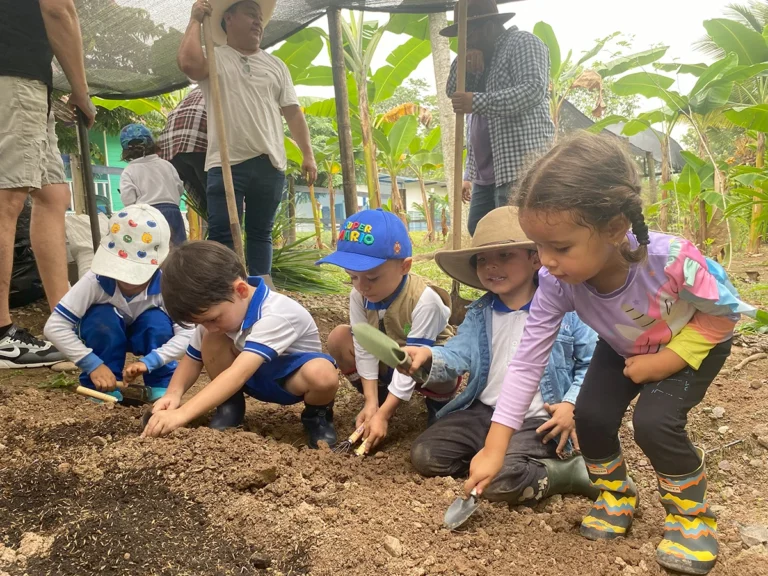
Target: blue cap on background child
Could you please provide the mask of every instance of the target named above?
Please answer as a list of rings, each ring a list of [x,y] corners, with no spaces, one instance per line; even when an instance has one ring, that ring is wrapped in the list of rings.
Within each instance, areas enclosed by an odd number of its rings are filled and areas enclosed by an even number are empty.
[[[160,211],[148,204],[134,204],[115,213],[109,220],[109,228],[93,258],[91,268],[94,273],[134,285],[142,284],[150,279],[168,255],[170,243],[170,227]]]
[[[144,125],[135,123],[127,125],[121,130],[120,137],[120,144],[123,149],[127,148],[132,143],[138,142],[145,145],[150,145],[154,142],[154,138],[150,130]]]
[[[338,236],[337,250],[318,261],[316,264],[331,264],[356,272],[364,272],[377,267],[392,259],[405,259],[412,256],[412,247],[405,224],[394,214],[380,209],[364,210],[353,215],[344,222]]]

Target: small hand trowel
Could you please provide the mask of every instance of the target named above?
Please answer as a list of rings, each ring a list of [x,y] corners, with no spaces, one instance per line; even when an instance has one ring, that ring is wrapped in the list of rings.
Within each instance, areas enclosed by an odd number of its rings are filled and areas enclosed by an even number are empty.
[[[444,517],[444,526],[451,530],[455,530],[464,524],[479,507],[479,498],[475,489],[470,492],[469,497],[465,499],[460,497],[455,500],[447,510]]]
[[[364,349],[386,365],[394,369],[402,367],[408,370],[411,364],[410,356],[392,339],[375,327],[364,323],[359,323],[352,326],[352,331],[355,338]],[[411,375],[414,380],[421,383],[427,382],[429,372],[421,368]]]

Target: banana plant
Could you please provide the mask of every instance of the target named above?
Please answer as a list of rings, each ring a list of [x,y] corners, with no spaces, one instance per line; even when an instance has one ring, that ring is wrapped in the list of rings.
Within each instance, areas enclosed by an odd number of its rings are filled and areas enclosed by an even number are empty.
[[[419,182],[421,193],[423,212],[427,225],[427,241],[432,243],[435,239],[435,232],[433,215],[428,200],[425,184],[425,173],[439,168],[443,163],[443,158],[440,152],[440,142],[441,134],[439,126],[431,131],[423,140],[418,136],[414,138],[409,146],[409,154],[407,160],[407,166],[413,173]],[[415,202],[412,206],[418,206]]]
[[[588,90],[597,94],[593,116],[600,118],[603,112],[602,92],[604,79],[656,61],[666,53],[668,47],[664,46],[617,58],[595,70],[591,69],[584,70],[584,66],[602,51],[606,43],[614,39],[620,33],[616,32],[598,41],[593,48],[582,55],[575,63],[571,49],[563,60],[560,46],[554,31],[550,25],[542,21],[534,26],[533,33],[548,46],[550,61],[550,112],[555,128],[555,134],[558,134],[561,107],[572,90],[579,88]]]
[[[327,186],[329,194],[331,234],[331,247],[335,249],[337,242],[337,227],[335,209],[335,191],[333,179],[335,175],[341,174],[342,170],[341,166],[338,160],[339,156],[338,142],[336,138],[331,138],[326,143],[325,147],[321,150],[315,151],[315,157],[320,173],[325,173],[327,178]]]
[[[378,159],[383,169],[389,173],[392,186],[392,208],[394,213],[399,216],[407,226],[407,217],[399,191],[397,177],[408,165],[407,152],[411,143],[416,136],[418,128],[418,120],[413,116],[404,116],[392,125],[387,125],[388,133],[384,139],[379,138],[379,148]]]

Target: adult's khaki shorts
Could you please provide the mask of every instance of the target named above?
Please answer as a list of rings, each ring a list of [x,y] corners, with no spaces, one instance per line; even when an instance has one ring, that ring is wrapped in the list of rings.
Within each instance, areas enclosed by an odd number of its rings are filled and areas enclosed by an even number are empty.
[[[44,83],[34,80],[9,76],[0,76],[0,159],[0,189],[15,189],[22,188],[39,189],[48,185],[66,183],[63,163],[58,147],[53,114],[48,112],[48,89]]]

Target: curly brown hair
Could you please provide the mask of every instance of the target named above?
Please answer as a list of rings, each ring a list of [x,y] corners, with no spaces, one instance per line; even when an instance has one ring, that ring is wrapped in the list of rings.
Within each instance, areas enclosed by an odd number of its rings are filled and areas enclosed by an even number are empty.
[[[622,255],[630,263],[641,262],[647,255],[647,246],[650,242],[648,228],[644,218],[639,175],[637,167],[624,146],[616,137],[597,135],[581,132],[556,144],[551,150],[532,165],[520,183],[511,202],[518,206],[521,213],[526,210],[549,212],[570,211],[578,224],[599,230],[603,229],[618,216],[625,216],[638,242],[638,247],[634,250],[625,243],[621,248]]]

